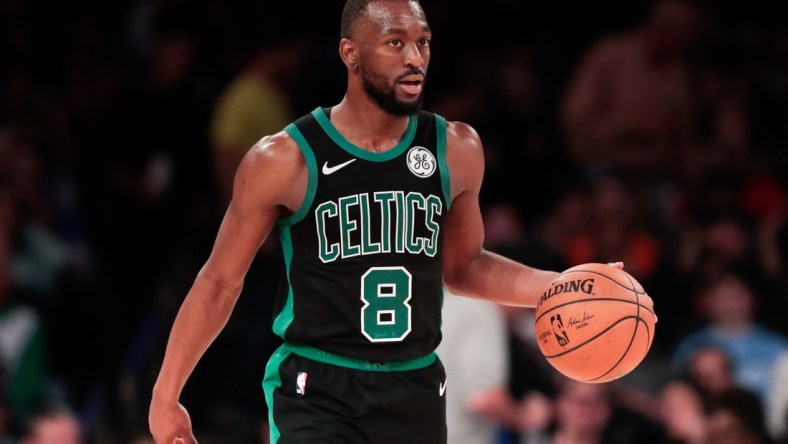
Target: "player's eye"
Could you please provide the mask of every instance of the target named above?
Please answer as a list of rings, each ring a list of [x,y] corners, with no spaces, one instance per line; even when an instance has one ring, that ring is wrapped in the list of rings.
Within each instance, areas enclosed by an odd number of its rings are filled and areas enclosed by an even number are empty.
[[[419,40],[419,44],[422,46],[427,47],[430,45],[430,40],[426,38]]]
[[[389,41],[388,44],[393,47],[397,47],[402,46],[402,44],[401,40],[397,39],[393,39]]]

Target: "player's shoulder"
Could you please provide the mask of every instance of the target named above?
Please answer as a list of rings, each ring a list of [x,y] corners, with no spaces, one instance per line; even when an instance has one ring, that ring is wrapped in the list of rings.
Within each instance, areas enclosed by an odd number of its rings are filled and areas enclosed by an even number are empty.
[[[284,182],[295,180],[305,167],[305,160],[301,151],[294,139],[284,130],[271,135],[263,137],[249,149],[239,165],[236,175],[236,180],[250,180],[252,185],[257,184],[268,186],[271,181]]]
[[[479,142],[479,136],[476,130],[470,125],[464,122],[458,121],[447,121],[446,123],[447,137],[456,139],[460,141],[466,140],[474,142]]]
[[[447,145],[454,147],[458,147],[462,149],[481,149],[482,145],[480,137],[476,130],[470,125],[464,122],[458,121],[446,121],[446,129]]]
[[[254,165],[280,165],[284,166],[302,161],[303,157],[301,151],[296,142],[285,130],[263,137],[249,149],[242,162],[243,163]]]
[[[479,135],[471,125],[458,121],[446,121],[446,157],[452,179],[452,195],[455,196],[467,189],[479,189],[484,172],[484,154],[481,140]]]
[[[284,205],[289,208],[296,207],[288,205],[294,201],[293,193],[300,189],[298,184],[305,182],[305,160],[297,144],[286,131],[280,132],[264,137],[252,146],[241,161],[236,173],[234,183],[234,200],[241,202],[249,200],[257,204],[275,203],[277,205]]]

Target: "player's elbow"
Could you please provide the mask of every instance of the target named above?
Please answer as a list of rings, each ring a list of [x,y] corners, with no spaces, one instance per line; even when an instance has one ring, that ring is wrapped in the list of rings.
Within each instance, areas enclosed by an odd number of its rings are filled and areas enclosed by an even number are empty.
[[[217,307],[226,306],[233,307],[240,294],[243,287],[243,278],[237,279],[233,279],[211,271],[205,268],[199,272],[193,287],[199,293],[208,296],[208,300]]]
[[[444,283],[449,290],[456,294],[474,296],[483,280],[489,274],[486,270],[488,262],[488,252],[474,241],[470,247],[450,248],[444,248],[443,263],[443,267]],[[481,245],[481,240],[477,243]]]
[[[453,294],[460,295],[468,295],[469,293],[467,277],[468,276],[466,271],[461,269],[450,269],[448,270],[444,269],[444,275],[443,279],[446,289]]]

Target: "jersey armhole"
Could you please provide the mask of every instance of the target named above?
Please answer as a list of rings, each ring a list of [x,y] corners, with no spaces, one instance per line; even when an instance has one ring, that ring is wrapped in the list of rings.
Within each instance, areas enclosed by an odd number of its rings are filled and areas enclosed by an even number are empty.
[[[438,163],[441,180],[442,189],[447,208],[450,209],[452,197],[451,194],[451,186],[450,173],[446,159],[446,119],[436,114],[435,117],[436,122],[437,144]]]
[[[279,218],[279,224],[292,225],[299,222],[304,219],[313,202],[316,192],[318,176],[316,159],[313,150],[297,126],[291,123],[284,130],[294,139],[304,156],[308,173],[308,180],[307,189],[302,203],[297,211],[292,215]]]

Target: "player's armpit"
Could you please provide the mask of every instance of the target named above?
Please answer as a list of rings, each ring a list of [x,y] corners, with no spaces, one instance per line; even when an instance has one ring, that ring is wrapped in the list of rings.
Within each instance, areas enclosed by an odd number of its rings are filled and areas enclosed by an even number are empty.
[[[473,195],[477,196],[482,184],[484,173],[484,155],[482,141],[474,128],[467,124],[460,122],[447,122],[446,134],[447,140],[447,148],[446,155],[451,177],[451,194],[453,200],[463,193],[470,191]]]
[[[447,162],[450,169],[452,202],[444,222],[443,268],[445,284],[459,295],[481,297],[476,294],[469,294],[470,289],[463,283],[473,262],[482,254],[484,230],[478,198],[484,171],[484,159],[481,142],[477,133],[468,125],[458,122],[448,122],[447,127]]]
[[[214,281],[221,287],[227,286],[231,288],[239,287],[257,250],[270,233],[279,216],[296,211],[301,204],[306,190],[307,174],[304,158],[296,144],[285,132],[261,139],[245,156],[237,170],[234,181],[233,196],[218,232],[213,250],[200,275]]]

